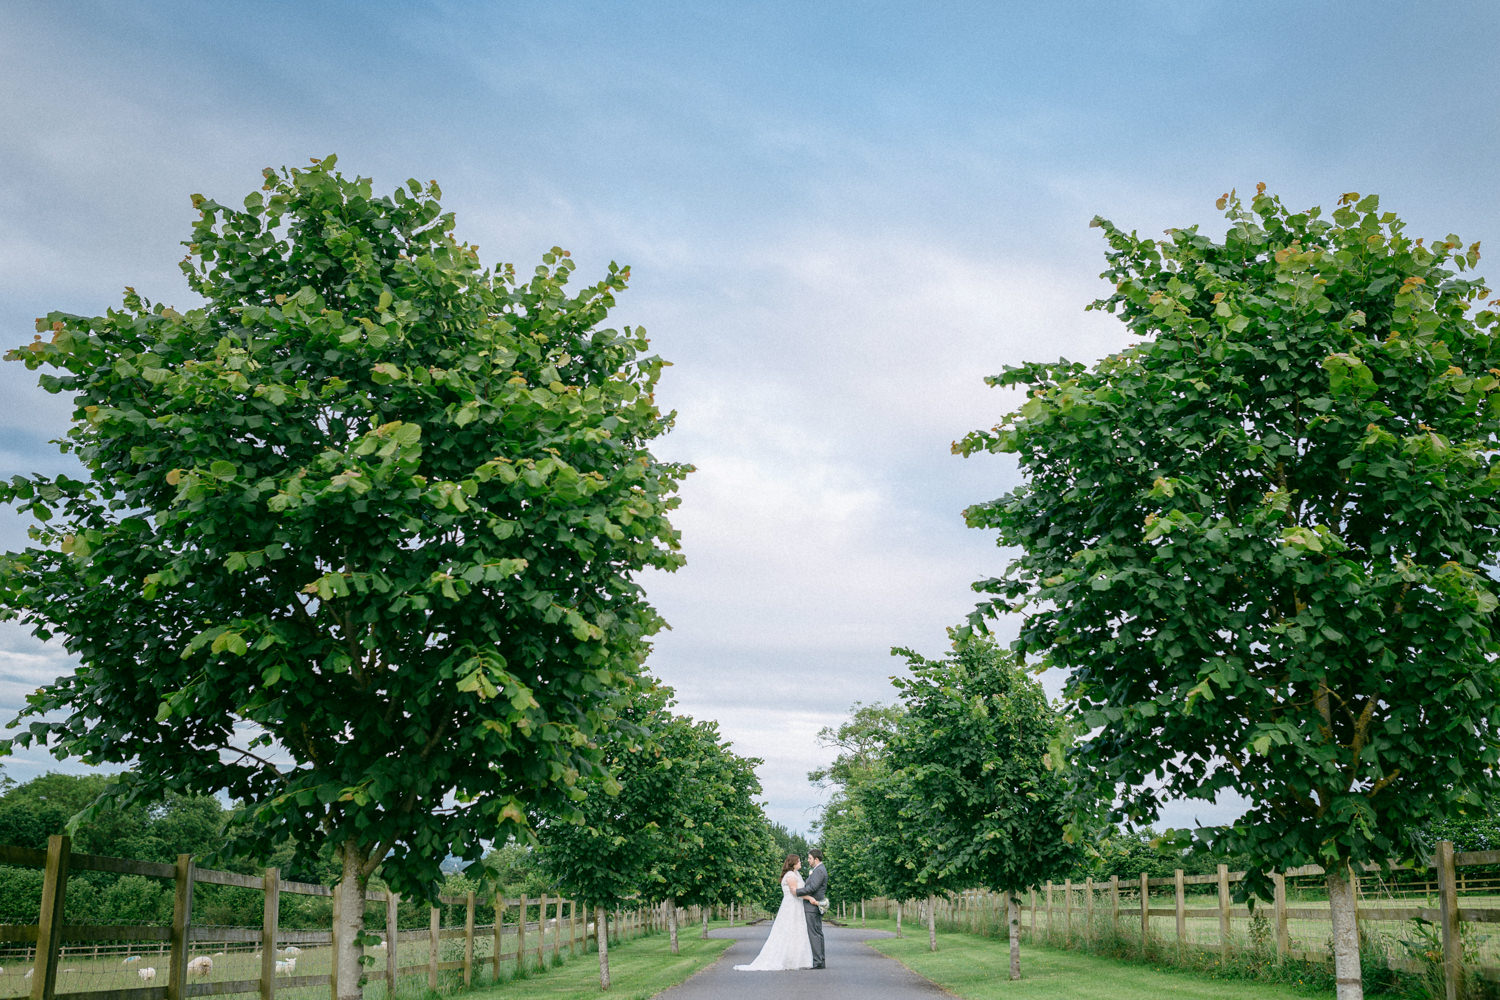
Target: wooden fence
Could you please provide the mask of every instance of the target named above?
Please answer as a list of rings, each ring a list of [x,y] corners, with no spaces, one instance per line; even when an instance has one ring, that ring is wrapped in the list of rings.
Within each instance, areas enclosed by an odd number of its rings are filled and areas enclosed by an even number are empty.
[[[326,986],[337,999],[336,961],[328,974],[294,976],[295,963],[278,962],[277,948],[336,947],[334,930],[285,930],[278,925],[281,893],[338,897],[337,888],[284,880],[275,868],[256,876],[198,868],[190,855],[180,855],[175,865],[72,853],[69,837],[52,836],[47,851],[0,846],[0,864],[44,870],[38,924],[0,926],[0,947],[23,946],[30,965],[26,983],[31,1000],[185,1000],[190,997],[258,993],[261,1000],[273,1000],[279,990]],[[543,895],[538,899],[477,898],[473,891],[462,897],[440,896],[440,903],[463,907],[464,926],[442,927],[442,910],[432,906],[428,928],[400,930],[397,925],[398,894],[371,889],[366,903],[385,904],[385,933],[381,944],[365,954],[385,957],[384,969],[370,971],[372,980],[383,974],[387,999],[395,996],[398,977],[426,975],[428,988],[437,990],[440,973],[461,971],[465,987],[472,983],[476,965],[490,964],[495,979],[509,966],[545,965],[549,948],[554,962],[565,947],[573,954],[590,943],[592,923],[574,901]],[[172,926],[64,924],[63,916],[69,877],[80,870],[171,879],[175,889]],[[167,962],[162,984],[127,988],[59,990],[59,960],[63,957],[118,955],[121,941],[132,952],[131,963],[153,943]],[[194,925],[192,887],[196,884],[234,886],[264,892],[263,922],[260,928]],[[209,943],[242,953],[255,947],[259,962],[258,977],[189,983],[189,961]],[[659,908],[616,909],[607,926],[616,940],[657,928],[667,917]],[[399,965],[400,946],[426,940],[426,961]],[[462,958],[445,958],[442,941],[462,938]],[[476,961],[476,942],[489,945],[488,954]],[[515,946],[507,952],[502,946],[507,938]],[[697,912],[678,911],[691,919]]]
[[[1233,886],[1244,878],[1221,864],[1213,875],[1186,875],[1180,868],[1170,877],[1111,878],[1108,882],[1050,882],[1021,894],[1022,933],[1091,944],[1104,934],[1150,946],[1207,949],[1227,958],[1236,949],[1261,947],[1278,958],[1325,963],[1331,961],[1329,908],[1322,887],[1323,868],[1313,865],[1273,874],[1273,898],[1250,907],[1232,903]],[[1449,1000],[1461,995],[1465,975],[1500,981],[1500,943],[1473,930],[1477,925],[1500,923],[1500,899],[1483,898],[1500,896],[1494,876],[1463,871],[1500,865],[1500,851],[1455,852],[1451,843],[1443,840],[1427,863],[1427,873],[1397,866],[1370,866],[1356,877],[1357,919],[1368,948],[1382,951],[1390,968],[1417,973],[1438,969]],[[947,928],[1002,934],[1005,923],[1003,898],[990,892],[968,892],[937,900],[936,918]],[[1429,874],[1436,905],[1416,905],[1409,898],[1414,875]],[[1323,901],[1288,901],[1289,885],[1294,893]]]

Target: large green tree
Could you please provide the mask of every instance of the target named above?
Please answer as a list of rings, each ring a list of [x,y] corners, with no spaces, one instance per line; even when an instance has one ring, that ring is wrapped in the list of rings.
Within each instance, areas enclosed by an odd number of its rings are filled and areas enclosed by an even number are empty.
[[[1064,874],[1080,852],[1063,834],[1069,815],[1060,758],[1066,731],[1037,681],[1028,675],[1023,664],[988,638],[959,633],[950,657],[932,661],[903,648],[910,675],[893,678],[905,710],[890,749],[890,763],[907,798],[902,804],[903,825],[910,827],[924,850],[917,862],[927,878],[954,883],[961,888],[983,887],[1000,893],[1006,901],[1010,948],[1010,979],[1020,979],[1018,891]]]
[[[338,994],[356,996],[364,887],[377,865],[403,894],[430,892],[444,856],[480,857],[484,841],[526,828],[533,813],[567,814],[580,777],[598,770],[594,740],[635,685],[648,638],[661,624],[634,579],[638,570],[679,565],[678,536],[666,518],[685,467],[658,462],[647,448],[670,425],[651,395],[662,366],[640,329],[602,326],[629,273],[612,265],[602,282],[570,292],[571,259],[555,248],[531,274],[481,266],[477,248],[457,239],[434,182],[376,196],[368,179],[341,176],[332,157],[302,169],[264,172],[264,186],[235,206],[202,197],[182,271],[203,305],[183,313],[127,291],[123,306],[98,317],[50,313],[34,343],[10,353],[77,404],[62,448],[80,459],[86,478],[22,476],[0,487],[0,497],[37,520],[33,547],[0,560],[0,605],[43,639],[60,639],[81,666],[30,696],[18,744],[43,743],[92,763],[138,762],[110,794],[126,802],[170,789],[227,793],[244,804],[234,831],[258,855],[280,842],[336,844],[342,871]]]
[[[1002,577],[982,583],[995,613],[1021,612],[1020,651],[1068,672],[1067,692],[1096,731],[1081,754],[1118,799],[1118,818],[1150,823],[1167,797],[1207,800],[1232,792],[1248,802],[1241,821],[1197,832],[1212,848],[1255,858],[1248,887],[1264,894],[1267,871],[1316,861],[1327,869],[1340,1000],[1361,995],[1350,864],[1409,855],[1410,835],[1451,812],[1465,796],[1493,797],[1500,754],[1500,669],[1495,592],[1500,364],[1495,321],[1480,281],[1460,276],[1478,262],[1478,249],[1451,235],[1424,243],[1371,196],[1345,195],[1332,213],[1293,211],[1260,189],[1248,204],[1226,194],[1227,231],[1221,239],[1189,226],[1149,240],[1097,219],[1108,241],[1109,296],[1091,306],[1119,315],[1135,343],[1091,366],[1062,361],[1013,367],[993,383],[1030,387],[1026,401],[993,430],[972,433],[955,448],[1016,455],[1024,482],[1002,498],[969,509],[971,525],[999,531],[998,544],[1020,550]]]

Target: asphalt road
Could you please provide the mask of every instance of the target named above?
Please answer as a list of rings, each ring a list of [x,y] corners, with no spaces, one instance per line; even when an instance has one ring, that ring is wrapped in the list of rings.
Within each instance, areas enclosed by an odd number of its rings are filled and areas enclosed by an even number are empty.
[[[719,1000],[723,998],[745,998],[749,1000],[827,1000],[831,996],[879,1000],[930,1000],[948,996],[939,987],[862,943],[870,938],[894,936],[886,932],[824,926],[827,969],[780,972],[735,972],[733,965],[750,963],[758,953],[770,929],[770,921],[755,925],[714,929],[710,937],[735,939],[735,943],[712,965],[680,985],[657,995],[659,1000]]]

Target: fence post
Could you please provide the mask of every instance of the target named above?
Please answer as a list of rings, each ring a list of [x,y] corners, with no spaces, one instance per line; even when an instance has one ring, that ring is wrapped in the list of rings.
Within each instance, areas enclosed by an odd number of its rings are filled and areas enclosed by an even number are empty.
[[[472,984],[472,970],[474,951],[475,897],[475,893],[471,890],[467,893],[466,900],[465,949],[463,972],[465,989],[469,988]]]
[[[1174,871],[1176,933],[1179,958],[1183,954],[1186,946],[1185,915],[1185,891],[1184,870],[1179,868]]]
[[[569,946],[570,956],[576,956],[578,947],[577,899],[571,899],[569,903]]]
[[[260,993],[261,1000],[274,1000],[275,988],[275,944],[279,921],[279,868],[267,868],[263,875],[264,896],[263,923],[261,932]]]
[[[1146,952],[1148,944],[1150,931],[1149,924],[1149,898],[1148,873],[1142,872],[1139,878],[1141,940],[1142,954]]]
[[[49,1000],[55,992],[59,951],[71,852],[71,838],[61,835],[49,836],[40,913],[37,944],[30,988],[32,1000]]]
[[[1091,943],[1094,939],[1094,886],[1093,881],[1090,877],[1086,878],[1085,887],[1086,896],[1085,901],[1085,939]]]
[[[502,941],[503,919],[505,904],[499,883],[494,886],[495,892],[493,903],[494,907],[493,947],[492,955],[493,977],[496,983],[499,983]],[[388,999],[395,996],[393,992],[388,995]]]
[[[436,991],[437,987],[438,967],[440,952],[440,945],[441,909],[437,906],[430,908],[429,933],[428,985],[430,990]]]
[[[519,898],[519,913],[517,925],[517,936],[516,967],[518,973],[524,970],[525,940],[525,933],[528,904],[526,894],[522,892]]]
[[[1045,887],[1047,926],[1047,933],[1050,939],[1054,931],[1053,910],[1053,884],[1051,880],[1048,880]]]
[[[1112,919],[1112,929],[1117,938],[1120,933],[1120,898],[1119,875],[1112,875],[1110,880],[1111,884]]]
[[[186,979],[188,956],[188,940],[192,908],[194,863],[191,855],[183,854],[177,857],[175,868],[175,894],[171,933],[171,955],[167,983],[167,1000],[185,1000]]]
[[[1227,964],[1230,951],[1230,902],[1228,869],[1227,864],[1221,863],[1217,865],[1218,885],[1218,897],[1221,959]]]
[[[1463,975],[1461,931],[1459,915],[1453,845],[1450,840],[1441,840],[1436,846],[1435,864],[1438,870],[1442,943],[1443,947],[1443,975],[1446,1000],[1456,1000],[1460,993]]]
[[[1068,941],[1071,942],[1072,926],[1072,894],[1073,890],[1071,879],[1065,879],[1063,891],[1064,907],[1065,935]]]
[[[548,895],[544,892],[541,897],[539,904],[538,919],[537,954],[537,966],[539,970],[545,968],[545,952],[546,938],[545,929],[546,913],[548,902]]]
[[[398,915],[399,896],[387,887],[386,898],[386,961],[385,976],[387,988],[387,998],[395,998],[396,988],[398,964],[398,938],[399,934]]]
[[[563,899],[559,894],[554,901],[554,928],[552,953],[554,966],[560,962],[560,948],[564,925],[563,918]]]
[[[1273,885],[1273,911],[1275,926],[1275,944],[1278,961],[1285,960],[1290,949],[1286,900],[1285,878],[1282,873],[1272,873]]]
[[[342,882],[334,885],[332,891],[332,909],[331,942],[332,948],[330,972],[329,978],[330,1000],[339,1000],[338,968],[339,964],[338,958],[340,950],[340,915],[342,908],[341,898],[342,894]]]

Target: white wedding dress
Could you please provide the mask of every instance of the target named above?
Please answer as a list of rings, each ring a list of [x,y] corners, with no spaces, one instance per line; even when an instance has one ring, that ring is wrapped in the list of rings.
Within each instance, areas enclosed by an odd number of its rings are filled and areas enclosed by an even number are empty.
[[[759,954],[750,964],[733,966],[737,971],[778,971],[808,969],[812,968],[812,958],[803,900],[794,894],[803,887],[803,880],[797,871],[789,871],[782,878],[782,899],[768,936]]]

